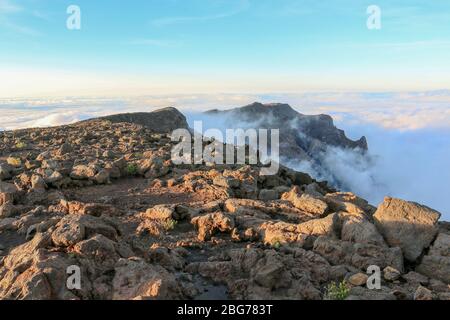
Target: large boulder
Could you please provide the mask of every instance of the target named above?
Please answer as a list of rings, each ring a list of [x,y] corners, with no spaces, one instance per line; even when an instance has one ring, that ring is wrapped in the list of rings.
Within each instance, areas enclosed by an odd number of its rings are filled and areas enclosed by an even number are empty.
[[[119,256],[116,251],[116,243],[108,238],[100,234],[98,234],[90,238],[77,243],[73,248],[73,252],[78,254],[105,267],[112,267],[119,258]]]
[[[202,241],[207,241],[217,232],[231,232],[235,226],[233,217],[229,215],[220,212],[216,212],[202,216],[194,217],[191,221],[198,229],[198,239]]]
[[[324,218],[320,219],[313,219],[306,222],[302,223],[297,226],[297,232],[308,235],[319,236],[325,235],[331,237],[335,235],[338,231],[340,223],[338,214],[331,214]]]
[[[143,259],[137,258],[132,258],[128,259],[120,259],[115,268],[114,278],[112,282],[113,292],[113,300],[144,299],[179,299],[183,297],[181,289],[174,276],[165,269],[159,266],[146,263]]]
[[[302,193],[298,187],[299,186],[295,186],[291,191],[286,193],[282,195],[282,199],[290,201],[295,207],[305,212],[307,212],[317,216],[321,216],[325,214],[328,208],[327,203],[318,197],[306,193]]]
[[[59,221],[52,235],[53,243],[57,246],[70,246],[76,244],[82,240],[98,234],[100,234],[114,241],[117,239],[118,233],[116,229],[111,225],[105,219],[87,215],[67,215]]]
[[[52,234],[52,239],[53,243],[57,246],[66,247],[71,246],[83,240],[85,236],[85,227],[79,220],[75,220],[70,216],[69,216],[62,219],[57,225],[55,230]]]
[[[391,248],[365,243],[353,243],[346,241],[340,241],[324,236],[320,236],[314,243],[313,251],[325,258],[333,265],[339,265],[344,264],[351,265],[362,270],[366,270],[369,266],[374,265],[383,268],[391,266],[402,272],[404,268],[403,263],[403,256],[400,248]]]
[[[450,284],[450,235],[445,233],[440,233],[437,238],[430,250],[428,255],[424,256],[420,265],[415,269],[419,272],[432,278],[436,278]]]
[[[341,230],[341,240],[348,241],[358,243],[364,243],[377,245],[382,246],[386,246],[385,241],[376,228],[364,215],[359,213],[354,213],[350,214],[348,213],[342,212],[338,215],[340,215],[342,229]]]
[[[438,231],[438,227],[437,223],[440,217],[440,213],[423,205],[398,199],[387,197],[379,207],[374,216],[375,223],[378,229],[382,234],[389,245],[393,247],[400,247],[403,251],[405,258],[410,261],[415,261],[422,253],[424,249],[430,246]]]

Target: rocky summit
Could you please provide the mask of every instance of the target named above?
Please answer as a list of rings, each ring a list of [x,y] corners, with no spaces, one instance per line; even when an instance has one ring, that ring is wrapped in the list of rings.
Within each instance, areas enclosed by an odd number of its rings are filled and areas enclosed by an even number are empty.
[[[316,158],[316,154],[326,151],[328,146],[352,149],[359,149],[364,152],[369,148],[365,136],[356,141],[347,138],[344,131],[337,128],[334,124],[332,117],[328,115],[305,115],[298,112],[289,105],[276,103],[266,104],[256,102],[252,104],[239,108],[223,111],[215,110],[207,111],[206,114],[223,116],[242,125],[244,122],[255,127],[280,130],[280,143],[281,155],[285,158],[289,159],[294,158],[298,160],[312,160]]]
[[[205,112],[205,114],[214,118],[217,117],[224,121],[227,127],[266,129],[278,129],[280,134],[280,161],[287,166],[297,166],[301,163],[320,176],[325,177],[331,185],[340,189],[350,189],[345,180],[334,173],[335,168],[331,164],[336,157],[336,149],[346,153],[350,152],[353,157],[362,158],[367,164],[372,162],[367,152],[369,147],[365,136],[355,141],[348,138],[343,130],[336,127],[331,116],[325,114],[313,115],[306,115],[299,112],[287,104],[276,103],[264,104],[256,102],[246,106],[222,111],[216,109]]]
[[[152,113],[116,115],[58,127],[0,132],[0,299],[116,299],[305,299],[450,300],[450,223],[440,222],[440,213],[420,204],[387,197],[378,208],[352,193],[340,192],[306,174],[283,167],[273,176],[259,175],[262,165],[175,165],[171,160],[171,129],[188,128],[184,116],[175,109],[170,108]],[[343,144],[349,147],[368,148],[364,138],[353,143],[334,127],[329,116],[317,116],[304,122],[309,136],[328,144]],[[277,107],[282,117],[293,118],[297,113],[286,105]],[[309,153],[319,144],[297,139],[297,146],[304,144]],[[251,105],[248,109],[274,109],[270,106]]]

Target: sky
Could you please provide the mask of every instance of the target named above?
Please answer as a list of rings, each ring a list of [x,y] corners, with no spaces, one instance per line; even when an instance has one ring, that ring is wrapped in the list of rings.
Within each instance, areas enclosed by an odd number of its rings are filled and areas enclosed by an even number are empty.
[[[450,89],[450,2],[446,0],[248,0],[41,0],[0,0],[0,98],[66,96],[114,96],[152,94],[195,93],[292,93],[312,91],[402,91]],[[69,30],[66,26],[68,5],[78,5],[81,13],[81,30]],[[367,7],[377,5],[381,11],[381,30],[370,30],[367,26]]]

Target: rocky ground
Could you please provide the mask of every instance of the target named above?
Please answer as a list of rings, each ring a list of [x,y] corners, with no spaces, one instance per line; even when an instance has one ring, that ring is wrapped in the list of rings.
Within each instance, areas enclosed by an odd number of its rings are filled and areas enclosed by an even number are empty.
[[[238,166],[174,165],[169,158],[173,144],[167,132],[174,128],[167,121],[161,129],[157,122],[134,121],[133,114],[123,117],[98,119],[60,127],[0,132],[0,299],[329,299],[338,297],[349,299],[415,299],[419,300],[450,299],[450,224],[439,221],[440,213],[418,204],[388,197],[377,209],[353,194],[339,192],[305,174],[282,167],[276,176],[259,176],[260,166]],[[68,266],[77,265],[82,269],[81,289],[68,290],[66,283]],[[381,270],[381,288],[373,290],[366,288],[368,266],[378,266]],[[174,109],[165,109],[165,117],[176,119],[175,128],[186,126],[185,119]],[[346,285],[342,296],[330,294],[333,283]]]

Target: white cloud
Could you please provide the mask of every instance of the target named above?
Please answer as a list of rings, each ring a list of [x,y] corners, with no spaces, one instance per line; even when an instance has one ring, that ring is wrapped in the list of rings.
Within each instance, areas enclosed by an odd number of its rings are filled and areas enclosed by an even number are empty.
[[[17,12],[22,11],[22,7],[21,7],[9,0],[0,0],[0,15],[2,14],[9,13],[13,13]]]
[[[129,110],[144,111],[154,107],[174,106],[186,111],[199,111],[217,108],[221,109],[239,107],[257,101],[268,103],[273,102],[283,102],[288,103],[302,113],[309,114],[327,113],[333,116],[338,125],[350,125],[371,124],[388,129],[405,131],[418,130],[426,128],[448,128],[450,124],[450,91],[390,93],[325,92],[294,94],[167,94],[156,95],[101,98],[80,98],[68,101],[64,98],[6,99],[0,100],[0,109],[10,108],[12,113],[16,113],[20,110],[33,114],[42,109],[36,108],[45,106],[49,115],[57,111],[66,110],[89,114],[93,113],[112,113],[117,111],[115,106]],[[60,83],[64,83],[66,78],[64,73],[55,73],[55,78],[59,79]],[[11,128],[24,122],[22,118],[17,118],[15,122],[7,126]],[[73,80],[68,81],[67,86],[76,80],[82,81],[86,76],[81,75]],[[5,127],[5,110],[0,121],[0,127]],[[95,79],[97,83],[109,84],[99,79]],[[39,79],[31,78],[30,86]],[[9,83],[15,83],[12,78]]]
[[[197,22],[202,22],[214,20],[227,18],[238,14],[249,8],[250,4],[248,0],[237,0],[237,4],[235,9],[229,11],[206,15],[192,16],[186,16],[166,17],[158,18],[151,21],[151,24],[157,27],[161,27],[170,25]],[[234,1],[229,1],[228,3]]]
[[[29,36],[40,36],[41,34],[40,32],[28,26],[15,22],[13,18],[16,15],[23,12],[25,10],[14,2],[10,0],[0,0],[0,26],[13,32]]]

